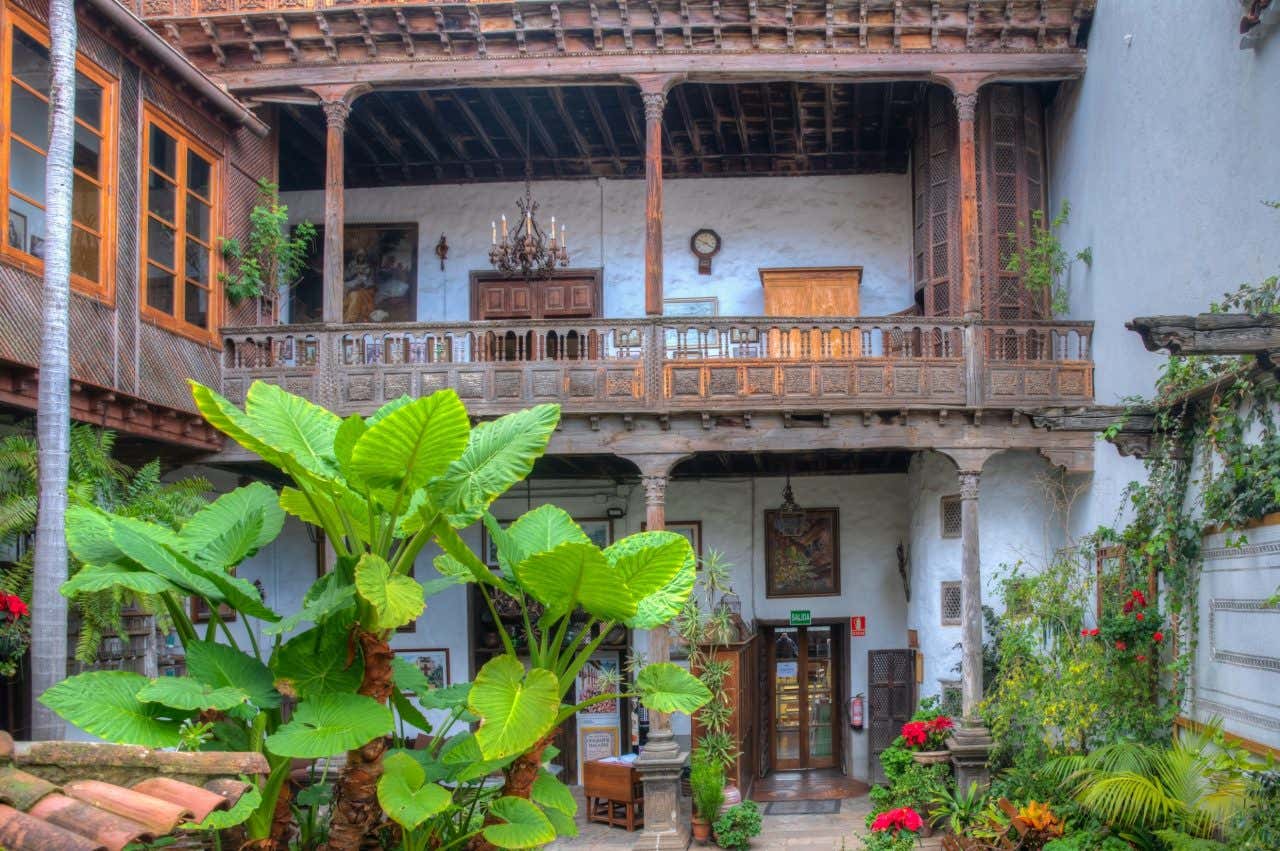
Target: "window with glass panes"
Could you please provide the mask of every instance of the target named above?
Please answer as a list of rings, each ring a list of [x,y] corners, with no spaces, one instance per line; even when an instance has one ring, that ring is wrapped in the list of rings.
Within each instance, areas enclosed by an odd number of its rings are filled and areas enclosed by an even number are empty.
[[[4,11],[2,72],[5,121],[2,180],[6,202],[3,206],[3,253],[37,270],[43,261],[47,236],[45,166],[48,144],[48,125],[51,72],[47,28],[20,11],[7,6]],[[71,255],[72,284],[78,291],[109,299],[112,293],[113,210],[110,204],[114,180],[114,111],[116,80],[85,58],[78,55],[76,76]]]
[[[145,259],[142,280],[144,312],[159,323],[202,338],[210,337],[215,326],[214,255],[218,169],[217,156],[164,116],[147,107],[144,144],[143,255]]]

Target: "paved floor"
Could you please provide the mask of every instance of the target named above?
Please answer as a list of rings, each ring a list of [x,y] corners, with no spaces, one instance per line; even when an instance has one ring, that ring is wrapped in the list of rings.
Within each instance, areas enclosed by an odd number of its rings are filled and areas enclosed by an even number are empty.
[[[860,838],[865,832],[865,818],[869,810],[869,799],[864,796],[841,801],[840,813],[827,815],[764,815],[762,834],[753,841],[752,847],[764,851],[776,849],[806,849],[810,851],[858,851],[861,846]],[[580,809],[579,820],[580,835],[576,838],[560,840],[548,847],[554,851],[569,849],[576,851],[630,851],[640,838],[640,832],[628,833],[624,830],[597,824],[586,824]],[[687,825],[689,800],[682,798],[682,817]],[[931,847],[927,839],[923,847]],[[575,791],[581,801],[580,790]]]

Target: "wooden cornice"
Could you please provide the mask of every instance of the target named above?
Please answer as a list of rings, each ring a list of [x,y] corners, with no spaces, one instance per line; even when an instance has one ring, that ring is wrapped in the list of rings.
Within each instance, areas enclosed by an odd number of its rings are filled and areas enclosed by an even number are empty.
[[[1194,355],[1257,355],[1265,357],[1280,351],[1280,314],[1255,315],[1202,313],[1197,315],[1172,315],[1137,317],[1126,324],[1126,328],[1139,334],[1148,351],[1168,350],[1171,354]]]
[[[1167,451],[1180,454],[1180,447],[1168,440],[1160,429],[1156,409],[1144,406],[1085,406],[1069,408],[1047,408],[1024,412],[1035,427],[1057,432],[1100,433],[1115,429],[1108,439],[1122,456],[1144,458],[1152,454]]]
[[[808,7],[783,0],[728,0],[708,6],[654,1],[642,15],[623,0],[533,0],[468,3],[377,2],[349,3],[338,0],[143,0],[144,18],[190,58],[235,91],[258,91],[310,83],[360,81],[389,86],[404,82],[502,85],[513,80],[613,82],[634,74],[688,74],[694,80],[847,78],[872,75],[890,79],[928,79],[932,75],[977,73],[987,80],[1061,79],[1080,76],[1085,66],[1080,30],[1092,13],[1093,0],[1052,0],[1008,5],[996,16],[969,0],[866,0]]]

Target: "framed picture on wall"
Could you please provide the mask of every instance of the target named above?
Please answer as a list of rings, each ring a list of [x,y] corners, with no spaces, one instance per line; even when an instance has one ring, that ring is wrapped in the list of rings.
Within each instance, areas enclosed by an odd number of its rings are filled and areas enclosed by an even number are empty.
[[[838,596],[840,592],[839,546],[838,537],[838,508],[807,509],[798,534],[785,536],[777,528],[778,510],[764,511],[766,576],[766,597]]]
[[[397,657],[406,661],[418,668],[426,678],[433,688],[444,688],[452,683],[451,677],[449,653],[448,648],[425,648],[423,649],[399,649],[395,651]]]
[[[698,562],[698,566],[700,569],[703,552],[702,547],[702,533],[700,521],[667,521],[664,526],[664,530],[680,534],[688,539]],[[647,524],[642,522],[640,531],[647,531]]]
[[[613,543],[613,521],[608,518],[575,518],[575,522],[579,525],[593,543],[602,549]]]
[[[202,598],[192,596],[190,600],[189,612],[192,622],[197,624],[208,623],[211,618],[211,611],[206,601]],[[225,604],[220,604],[218,613],[221,621],[225,623],[234,622],[237,618],[236,610]]]
[[[343,230],[343,321],[349,323],[409,322],[416,320],[418,280],[418,223],[346,224]],[[306,270],[290,293],[290,318],[292,322],[319,321],[322,315],[324,227],[317,227]]]
[[[663,315],[668,316],[695,317],[714,317],[719,315],[719,298],[714,296],[707,297],[696,297],[668,298],[663,300]]]

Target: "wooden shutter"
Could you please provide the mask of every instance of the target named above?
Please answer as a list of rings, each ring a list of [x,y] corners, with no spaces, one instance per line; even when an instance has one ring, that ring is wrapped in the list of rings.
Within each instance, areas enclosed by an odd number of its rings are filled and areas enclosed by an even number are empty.
[[[859,290],[862,272],[861,267],[830,267],[825,268],[761,269],[760,274],[764,290],[765,312],[767,316],[792,317],[853,317],[859,314]]]
[[[1029,86],[1004,85],[984,87],[981,92],[978,109],[978,152],[981,247],[981,271],[983,314],[986,319],[1008,321],[1047,318],[1050,314],[1048,297],[1034,297],[1022,287],[1019,274],[1004,270],[1013,249],[1029,245],[1033,211],[1045,210],[1043,110],[1037,90]]]
[[[882,783],[886,780],[879,756],[899,736],[902,725],[911,719],[916,704],[915,651],[910,649],[874,650],[868,652],[868,668],[869,672],[867,726],[869,735],[870,775],[874,783]]]
[[[957,120],[951,94],[945,87],[935,85],[930,87],[917,105],[913,146],[914,243],[914,267],[916,290],[926,316],[960,316],[958,249],[958,173]]]

